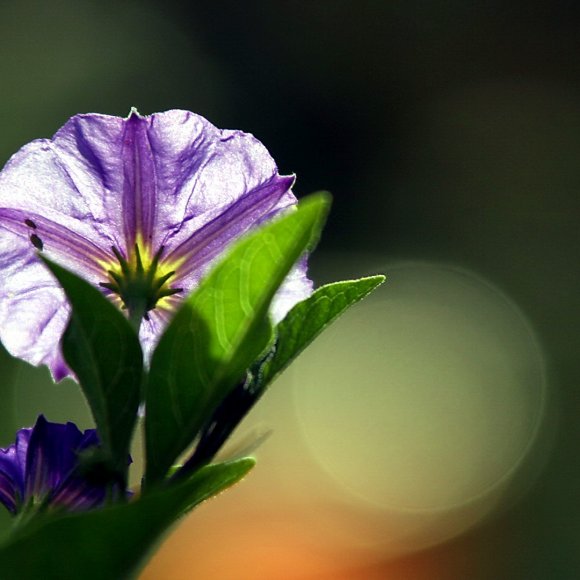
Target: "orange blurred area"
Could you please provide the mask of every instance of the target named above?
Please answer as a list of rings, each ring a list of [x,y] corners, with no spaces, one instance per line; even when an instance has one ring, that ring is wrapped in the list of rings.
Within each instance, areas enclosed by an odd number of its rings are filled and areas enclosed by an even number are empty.
[[[160,579],[219,578],[225,580],[255,580],[276,578],[282,580],[308,580],[316,578],[329,578],[344,579],[361,577],[354,571],[368,563],[368,554],[329,545],[314,545],[309,542],[308,520],[300,520],[297,515],[304,506],[297,505],[293,511],[286,511],[282,508],[253,513],[250,521],[246,516],[230,512],[217,517],[210,506],[205,506],[205,513],[187,519],[175,533],[147,568],[142,578],[151,580]],[[344,525],[337,513],[318,507],[316,512],[309,511],[309,517],[323,517],[328,526],[334,517],[337,521],[335,525]]]
[[[235,508],[240,500],[240,490],[232,490],[227,499],[220,497],[219,502],[225,505],[218,507],[210,502],[180,524],[162,548],[153,558],[140,578],[144,580],[187,580],[194,578],[229,580],[381,580],[387,577],[410,580],[424,578],[420,561],[381,562],[381,551],[365,549],[335,539],[342,528],[350,527],[349,534],[360,532],[368,536],[371,526],[367,524],[364,530],[357,530],[337,506],[313,506],[295,505],[282,508],[256,509],[250,515]],[[317,531],[321,536],[313,543],[312,520],[318,520]],[[408,570],[410,563],[414,570]]]

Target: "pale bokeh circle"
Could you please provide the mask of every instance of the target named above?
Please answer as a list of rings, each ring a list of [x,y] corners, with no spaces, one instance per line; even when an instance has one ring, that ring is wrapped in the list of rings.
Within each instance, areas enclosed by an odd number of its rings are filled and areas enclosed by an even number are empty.
[[[341,488],[372,506],[400,512],[428,512],[453,510],[488,496],[508,482],[527,455],[537,435],[545,405],[546,389],[544,361],[534,333],[524,315],[502,292],[472,274],[444,266],[412,263],[386,266],[387,283],[328,330],[299,359],[295,398],[301,429],[313,457]]]

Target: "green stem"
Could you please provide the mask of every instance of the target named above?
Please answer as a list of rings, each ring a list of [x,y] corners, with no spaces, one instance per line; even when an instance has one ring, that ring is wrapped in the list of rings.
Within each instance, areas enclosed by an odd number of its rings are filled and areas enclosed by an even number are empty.
[[[139,333],[141,322],[146,312],[144,302],[143,305],[139,304],[138,307],[132,306],[129,310],[129,317],[128,319],[130,324],[134,330],[137,335],[139,335]]]

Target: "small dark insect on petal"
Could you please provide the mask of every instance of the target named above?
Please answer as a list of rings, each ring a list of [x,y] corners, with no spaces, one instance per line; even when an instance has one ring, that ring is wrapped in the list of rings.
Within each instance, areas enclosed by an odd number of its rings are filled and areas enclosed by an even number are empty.
[[[118,289],[118,285],[112,283],[104,282],[99,282],[99,286],[107,289],[113,292],[118,293],[119,287]]]
[[[43,243],[39,236],[38,236],[34,233],[30,235],[30,241],[34,247],[41,251],[43,250]]]
[[[25,219],[24,222],[27,226],[33,229],[37,229],[36,223],[29,219]]]

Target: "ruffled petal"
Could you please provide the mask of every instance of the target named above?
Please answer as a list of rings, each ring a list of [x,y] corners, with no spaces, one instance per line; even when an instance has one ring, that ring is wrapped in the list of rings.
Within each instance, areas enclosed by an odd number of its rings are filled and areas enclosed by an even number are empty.
[[[3,282],[0,286],[0,339],[10,353],[35,365],[46,364],[50,369],[55,379],[59,380],[68,374],[68,370],[64,362],[59,343],[66,325],[70,309],[62,290],[38,258],[27,246],[18,243],[18,239],[5,230],[0,230],[0,260]]]
[[[164,245],[170,250],[177,247],[234,202],[254,190],[279,178],[276,164],[262,143],[250,134],[236,131],[218,129],[201,116],[183,110],[173,110],[144,117],[148,124],[147,137],[153,158],[155,174],[156,206],[155,229],[152,242],[157,247]],[[288,189],[279,202],[280,208],[296,200]]]
[[[37,214],[76,233],[96,246],[107,250],[113,245],[120,245],[123,241],[121,197],[122,186],[124,182],[122,148],[123,119],[102,115],[79,115],[70,119],[51,139],[36,140],[26,145],[10,159],[0,174],[0,207],[20,210],[24,213]]]
[[[123,241],[123,231],[117,227],[121,221],[121,200],[117,193],[123,181],[121,152],[123,121],[114,117],[90,115],[73,117],[51,140],[39,140],[28,144],[12,157],[0,174],[0,266],[3,282],[0,286],[0,338],[10,353],[31,363],[48,365],[55,379],[59,380],[70,373],[60,352],[60,341],[69,313],[69,306],[58,284],[37,258],[36,253],[41,250],[52,259],[96,284],[106,278],[103,263],[110,259],[110,247]]]

